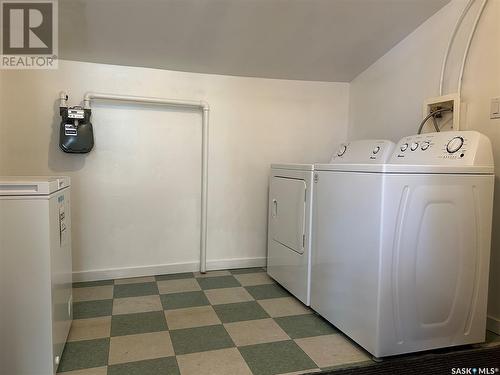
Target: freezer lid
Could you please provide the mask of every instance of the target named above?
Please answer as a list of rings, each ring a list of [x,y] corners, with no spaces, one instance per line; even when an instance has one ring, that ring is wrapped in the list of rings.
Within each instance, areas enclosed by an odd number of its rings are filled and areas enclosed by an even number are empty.
[[[0,196],[20,196],[43,195],[47,195],[67,187],[70,186],[70,178],[66,176],[0,176]]]

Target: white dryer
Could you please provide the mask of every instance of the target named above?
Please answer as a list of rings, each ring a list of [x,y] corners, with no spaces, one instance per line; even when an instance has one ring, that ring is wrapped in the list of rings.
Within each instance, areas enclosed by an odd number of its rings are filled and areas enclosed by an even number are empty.
[[[318,181],[315,185],[315,220],[322,224],[314,227],[311,304],[318,312],[373,355],[379,357],[444,347],[482,342],[485,335],[494,175],[491,145],[486,137],[474,131],[432,133],[405,137],[398,143],[389,163],[375,168],[371,165],[348,167],[330,165],[315,165]]]
[[[314,194],[313,184],[314,164],[273,164],[271,168],[269,202],[267,273],[302,302],[310,306],[311,250],[311,235]],[[363,155],[363,161],[375,163],[382,158],[387,158],[392,151],[393,143],[389,141],[371,140],[362,140],[342,144],[332,158],[331,162],[338,160],[352,160],[359,155]]]
[[[271,164],[269,203],[267,273],[302,302],[306,305],[310,305],[310,247],[311,219],[313,192],[313,164]]]

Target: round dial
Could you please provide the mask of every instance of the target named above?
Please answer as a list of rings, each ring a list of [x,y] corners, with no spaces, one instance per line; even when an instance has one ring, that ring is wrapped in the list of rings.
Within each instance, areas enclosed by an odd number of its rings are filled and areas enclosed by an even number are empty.
[[[430,142],[428,141],[424,141],[426,142],[423,142],[421,146],[421,150],[425,151],[426,150],[429,148],[430,144]]]
[[[373,149],[372,153],[373,151],[373,154],[377,154],[380,150],[380,148],[381,147],[377,146]]]
[[[347,146],[344,144],[342,144],[339,148],[338,152],[337,153],[337,154],[339,157],[343,155],[346,151],[347,150]]]
[[[400,150],[403,152],[407,150],[408,148],[408,143],[404,143],[406,144],[401,145]]]
[[[411,151],[415,151],[418,147],[419,146],[418,142],[414,142],[413,144],[412,142],[411,148],[410,146]]]
[[[461,148],[463,145],[464,141],[462,137],[457,136],[457,137],[452,138],[448,143],[446,147],[447,152],[450,153],[454,153],[461,149]]]

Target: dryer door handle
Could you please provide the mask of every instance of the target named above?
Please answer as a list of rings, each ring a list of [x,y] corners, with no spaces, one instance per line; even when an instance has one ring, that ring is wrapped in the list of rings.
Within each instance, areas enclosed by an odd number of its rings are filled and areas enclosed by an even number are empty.
[[[275,217],[277,216],[278,212],[278,203],[277,199],[274,198],[272,201],[273,206],[272,209],[272,216]]]

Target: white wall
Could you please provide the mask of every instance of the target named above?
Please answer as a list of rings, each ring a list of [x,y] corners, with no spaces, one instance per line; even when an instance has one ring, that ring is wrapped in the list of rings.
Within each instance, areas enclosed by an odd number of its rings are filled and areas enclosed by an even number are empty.
[[[261,79],[185,73],[139,68],[62,61],[57,71],[5,71],[0,92],[2,96],[0,174],[64,174],[72,177],[74,271],[79,279],[188,270],[196,270],[199,254],[200,158],[201,116],[198,112],[107,103],[93,105],[92,121],[94,125],[96,146],[89,155],[66,155],[58,149],[58,92],[63,89],[70,91],[70,104],[78,104],[87,90],[137,95],[207,100],[211,107],[209,175],[208,248],[208,268],[264,264],[266,249],[268,165],[273,162],[327,161],[336,143],[345,140],[347,129],[349,84]]]
[[[464,4],[464,0],[454,0],[428,20],[404,40],[351,82],[350,95],[350,124],[348,137],[352,139],[368,137],[388,138],[396,141],[403,136],[416,133],[418,125],[422,117],[422,105],[425,98],[439,96],[439,78],[442,60],[451,30]],[[462,113],[461,128],[478,130],[490,137],[493,145],[497,176],[500,176],[500,120],[489,120],[489,106],[490,98],[500,96],[500,0],[490,0],[486,8],[474,38],[464,76],[462,98],[465,108]],[[490,327],[500,331],[500,230],[500,182],[497,177],[496,183],[489,301]],[[445,83],[446,93],[456,92],[457,84],[457,72],[467,33],[480,1],[476,1],[453,48]]]

